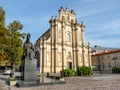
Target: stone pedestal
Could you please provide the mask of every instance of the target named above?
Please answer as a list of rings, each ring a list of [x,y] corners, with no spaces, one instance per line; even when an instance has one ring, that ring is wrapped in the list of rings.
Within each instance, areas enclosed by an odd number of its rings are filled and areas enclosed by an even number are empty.
[[[35,59],[29,60],[31,59],[25,59],[23,65],[22,76],[22,80],[27,81],[35,81],[36,79],[36,70],[37,64],[37,60]]]

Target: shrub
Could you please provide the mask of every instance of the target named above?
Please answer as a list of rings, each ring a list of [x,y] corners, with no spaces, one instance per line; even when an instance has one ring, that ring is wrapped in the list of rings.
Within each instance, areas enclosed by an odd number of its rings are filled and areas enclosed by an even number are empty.
[[[94,74],[93,73],[93,71],[91,67],[83,66],[81,67],[80,65],[78,68],[77,66],[76,73],[78,76],[83,76],[81,75],[86,76]]]
[[[64,69],[62,70],[61,71],[61,77],[69,77],[73,76],[75,72],[73,71],[75,70],[69,69]]]
[[[120,73],[120,67],[113,67],[112,69],[112,73]]]
[[[14,77],[10,77],[10,81],[16,81],[16,78]]]

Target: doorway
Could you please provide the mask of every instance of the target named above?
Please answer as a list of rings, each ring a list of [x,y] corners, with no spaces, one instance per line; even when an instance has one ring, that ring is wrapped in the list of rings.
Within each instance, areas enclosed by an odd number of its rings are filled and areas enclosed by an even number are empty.
[[[72,69],[72,62],[68,62],[68,69]]]

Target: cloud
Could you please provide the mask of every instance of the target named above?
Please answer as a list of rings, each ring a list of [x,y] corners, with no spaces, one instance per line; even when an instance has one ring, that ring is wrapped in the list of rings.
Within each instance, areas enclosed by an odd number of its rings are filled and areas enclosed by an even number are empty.
[[[111,38],[104,39],[96,38],[92,39],[90,38],[86,38],[87,42],[88,40],[93,48],[94,45],[99,45],[105,47],[113,47],[120,48],[119,46],[120,44],[120,40],[118,39],[109,39]]]
[[[103,8],[99,7],[95,7],[89,8],[90,7],[83,9],[82,9],[79,11],[77,11],[82,13],[78,13],[78,17],[81,18],[89,17],[92,16],[104,13],[111,11],[116,8],[108,7],[101,7]]]
[[[88,30],[90,31],[85,34],[86,40],[86,41],[90,41],[90,42],[92,46],[97,45],[99,45],[107,47],[115,47],[119,48],[120,46],[119,47],[120,43],[120,38],[119,40],[120,32],[120,18],[114,18],[116,19],[111,19],[107,21],[102,22],[98,24],[97,23],[95,27],[91,27],[92,29],[93,30]],[[89,27],[88,29],[90,29]]]
[[[106,30],[108,29],[112,32],[116,33],[120,33],[120,18],[115,18],[117,19],[110,20],[104,23],[103,24],[103,29],[107,29]]]

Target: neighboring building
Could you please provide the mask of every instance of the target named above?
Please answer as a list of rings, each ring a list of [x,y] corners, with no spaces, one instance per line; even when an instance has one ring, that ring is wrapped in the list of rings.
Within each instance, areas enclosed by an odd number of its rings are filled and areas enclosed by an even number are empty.
[[[101,70],[99,69],[104,70],[110,70],[113,68],[111,67],[118,66],[116,67],[120,66],[120,49],[116,49],[114,50],[108,50],[107,52],[107,50],[103,52],[100,52],[92,53],[91,58],[92,56],[92,65],[94,70]]]
[[[65,10],[62,6],[59,11],[59,17],[52,17],[49,22],[50,24],[50,28],[36,41],[36,45],[40,48],[40,72],[43,73],[48,72],[52,73],[56,73],[63,69],[69,68],[72,69],[76,70],[76,67],[79,66],[91,66],[91,58],[90,54],[91,50],[90,48],[90,44],[88,42],[88,45],[85,45],[84,34],[84,30],[85,26],[84,26],[82,21],[81,24],[78,23],[76,19],[76,15],[74,11],[73,10],[69,11],[67,7],[66,8]]]
[[[116,48],[104,47],[97,45],[95,45],[91,50],[92,53],[97,53],[95,52],[99,53],[97,52],[103,52],[109,50],[114,50],[118,48]]]

